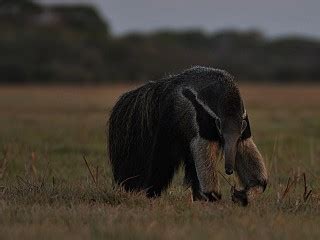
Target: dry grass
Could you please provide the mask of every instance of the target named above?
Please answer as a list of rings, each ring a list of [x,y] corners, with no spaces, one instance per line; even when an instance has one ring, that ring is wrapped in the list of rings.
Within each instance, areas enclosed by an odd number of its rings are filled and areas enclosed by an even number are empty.
[[[112,188],[110,168],[107,163],[105,141],[105,128],[108,112],[120,94],[132,86],[70,87],[0,87],[0,238],[21,239],[89,239],[142,239],[226,239],[230,238],[245,239],[319,239],[320,208],[320,86],[254,86],[246,85],[241,88],[245,99],[255,138],[268,166],[270,177],[270,183],[265,193],[246,208],[232,204],[230,200],[230,187],[223,178],[223,200],[218,203],[191,203],[190,192],[182,186],[181,171],[176,178],[172,186],[160,199],[150,200],[140,193],[126,193],[119,189]],[[232,183],[234,179],[227,178]]]

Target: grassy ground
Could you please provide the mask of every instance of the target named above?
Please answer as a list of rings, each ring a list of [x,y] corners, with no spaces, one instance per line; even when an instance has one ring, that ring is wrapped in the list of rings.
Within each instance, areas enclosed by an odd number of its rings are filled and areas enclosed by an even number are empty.
[[[178,174],[171,188],[161,197],[155,200],[149,200],[140,193],[125,193],[118,189],[112,189],[110,168],[107,163],[105,129],[108,113],[118,96],[131,87],[125,86],[110,87],[105,86],[96,88],[52,87],[0,87],[0,237],[10,239],[89,239],[142,239],[224,239],[228,238],[247,239],[319,239],[320,229],[320,86],[242,86],[242,91],[250,118],[255,140],[265,158],[270,176],[270,183],[266,191],[262,196],[245,208],[233,204],[230,200],[230,188],[223,179],[223,200],[218,203],[192,203],[190,199],[190,191],[182,186],[182,173]],[[306,177],[307,187],[306,194],[312,189],[310,196],[304,196],[304,172]],[[85,155],[93,177],[82,156]]]

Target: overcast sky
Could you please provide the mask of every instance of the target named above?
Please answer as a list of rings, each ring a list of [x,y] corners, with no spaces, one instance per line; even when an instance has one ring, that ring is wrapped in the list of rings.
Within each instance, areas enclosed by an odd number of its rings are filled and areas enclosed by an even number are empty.
[[[129,31],[146,31],[155,30],[161,28],[200,28],[209,32],[229,28],[239,29],[243,30],[250,29],[257,29],[261,30],[270,36],[274,36],[288,34],[304,34],[312,36],[320,37],[320,0],[84,0],[80,1],[74,0],[43,0],[47,2],[84,2],[94,4],[99,10],[102,15],[108,19],[114,33],[119,34],[125,33]]]

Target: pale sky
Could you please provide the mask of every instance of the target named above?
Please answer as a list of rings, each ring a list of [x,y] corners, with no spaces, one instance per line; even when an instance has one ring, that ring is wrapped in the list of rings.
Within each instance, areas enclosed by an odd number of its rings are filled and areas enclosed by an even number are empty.
[[[253,29],[261,30],[269,36],[275,36],[289,34],[303,34],[320,38],[320,0],[84,0],[80,1],[74,0],[42,0],[42,2],[62,2],[67,3],[82,2],[94,4],[100,12],[108,21],[114,34],[120,34],[133,31],[153,31],[157,29],[170,28],[180,29],[183,28],[200,28],[206,31],[211,32],[227,28],[238,29],[242,30]]]

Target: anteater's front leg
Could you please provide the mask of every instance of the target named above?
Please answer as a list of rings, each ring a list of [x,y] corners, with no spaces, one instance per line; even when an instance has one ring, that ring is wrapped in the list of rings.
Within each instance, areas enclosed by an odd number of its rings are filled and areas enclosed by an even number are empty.
[[[193,200],[197,200],[216,201],[221,199],[219,180],[217,172],[218,155],[219,151],[219,147],[218,143],[208,141],[199,137],[193,139],[190,146],[191,160],[186,166],[186,178],[191,183],[193,195]]]
[[[235,202],[239,201],[245,205],[249,202],[247,198],[257,192],[261,192],[265,190],[267,183],[268,176],[267,175],[267,171],[262,157],[258,149],[254,143],[251,137],[249,139],[243,140],[239,142],[236,157],[235,166],[235,170],[244,189],[241,191],[235,191],[232,197]]]

